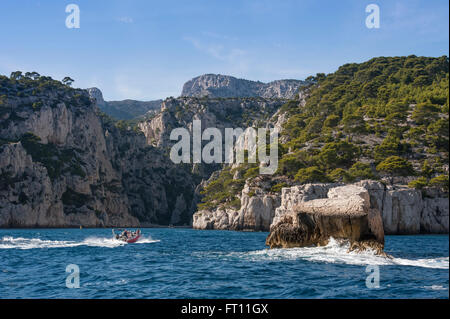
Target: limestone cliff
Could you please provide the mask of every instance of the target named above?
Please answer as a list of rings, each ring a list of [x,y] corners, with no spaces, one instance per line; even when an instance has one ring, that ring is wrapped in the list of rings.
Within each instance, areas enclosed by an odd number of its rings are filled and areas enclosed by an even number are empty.
[[[162,152],[146,144],[145,136],[130,130],[120,129],[99,114],[86,91],[72,89],[48,78],[43,77],[38,80],[10,81],[1,86],[1,92],[6,98],[0,109],[0,227],[54,227],[83,226],[90,227],[113,226],[136,226],[140,224],[189,224],[193,208],[192,203],[195,185],[190,175],[183,167],[172,164]]]
[[[257,179],[257,183],[248,179],[239,197],[240,203],[239,208],[225,208],[221,205],[216,208],[200,210],[193,215],[193,227],[199,229],[261,230],[266,231],[271,230],[281,222],[286,223],[287,218],[294,222],[290,215],[301,207],[310,209],[309,202],[314,203],[313,210],[332,213],[348,209],[348,203],[341,201],[334,201],[332,206],[328,201],[321,200],[335,195],[338,199],[340,193],[347,194],[355,187],[364,189],[370,197],[370,209],[379,210],[383,229],[385,234],[449,233],[449,213],[448,194],[429,189],[424,193],[401,185],[387,186],[377,181],[365,180],[354,184],[350,184],[343,188],[344,184],[335,183],[315,184],[306,184],[283,188],[281,194],[270,191],[270,178]],[[318,199],[322,201],[311,202]]]
[[[370,197],[370,203],[371,207],[380,211],[383,223],[384,232],[387,234],[407,234],[430,233],[449,233],[449,228],[448,224],[449,216],[448,194],[430,190],[426,193],[400,185],[385,185],[377,181],[365,180],[357,183],[348,185],[348,187],[356,186],[361,187],[367,190]],[[281,202],[280,207],[276,208],[271,228],[278,224],[284,215],[288,214],[304,203],[313,200],[327,198],[333,189],[344,190],[338,187],[344,184],[306,184],[282,189]]]
[[[246,183],[241,193],[240,200],[240,209],[236,209],[220,206],[217,208],[209,210],[201,210],[195,213],[193,217],[193,228],[200,229],[235,230],[268,231],[274,216],[275,208],[280,205],[280,196],[274,193],[268,192],[269,186],[267,179],[261,178],[257,183],[253,185]]]
[[[272,248],[281,247],[285,248],[294,247],[301,247],[315,245],[326,245],[331,237],[340,240],[347,240],[351,243],[350,250],[372,248],[381,254],[384,247],[384,234],[380,210],[372,206],[368,190],[363,187],[354,185],[343,186],[330,188],[326,198],[313,199],[299,202],[288,212],[271,225],[271,231],[265,243]]]
[[[172,129],[180,127],[187,128],[192,135],[192,120],[201,120],[202,130],[211,127],[218,128],[223,133],[225,128],[246,128],[250,126],[261,127],[266,127],[268,121],[277,111],[284,101],[279,99],[253,98],[211,98],[181,97],[179,98],[168,98],[162,104],[161,111],[149,120],[139,123],[139,126],[146,136],[148,144],[164,148],[166,148],[175,143],[169,139],[170,135]]]

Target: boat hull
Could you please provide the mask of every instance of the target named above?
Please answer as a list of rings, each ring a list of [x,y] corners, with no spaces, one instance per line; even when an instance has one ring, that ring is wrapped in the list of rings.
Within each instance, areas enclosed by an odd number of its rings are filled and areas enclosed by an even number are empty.
[[[128,240],[125,241],[128,243],[134,243],[138,241],[141,236],[140,234],[136,236],[136,237],[128,239]]]

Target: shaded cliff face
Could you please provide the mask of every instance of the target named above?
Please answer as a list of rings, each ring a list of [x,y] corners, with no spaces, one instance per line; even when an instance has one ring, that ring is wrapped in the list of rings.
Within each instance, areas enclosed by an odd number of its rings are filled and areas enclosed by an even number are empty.
[[[192,134],[192,124],[193,120],[201,120],[202,131],[207,128],[211,127],[218,128],[223,133],[225,128],[235,128],[239,127],[244,129],[251,126],[258,127],[266,127],[270,118],[277,111],[284,101],[277,99],[253,98],[209,98],[182,97],[178,98],[168,98],[162,104],[161,111],[149,120],[139,123],[139,127],[144,133],[147,139],[148,144],[164,148],[172,145],[177,141],[170,141],[170,134],[173,129],[181,127],[188,129]]]
[[[112,226],[136,226],[142,223],[167,224],[188,224],[191,218],[194,183],[181,166],[175,166],[158,150],[146,145],[145,136],[132,131],[120,130],[112,123],[99,116],[86,91],[72,89],[48,78],[42,78],[38,80],[24,79],[13,82],[3,76],[0,95],[3,97],[0,112],[0,227],[62,227],[83,225],[87,227]]]
[[[225,98],[230,97],[255,97],[274,98],[289,99],[294,97],[300,87],[306,84],[304,81],[296,80],[279,80],[268,83],[259,82],[235,78],[235,77],[216,74],[206,74],[192,79],[184,84],[181,96],[190,96],[201,97],[205,96],[214,97],[221,97]]]
[[[160,149],[147,145],[144,134],[126,130],[121,130],[113,126],[105,125],[107,151],[111,159],[113,168],[121,173],[121,183],[130,207],[130,214],[138,218],[141,224],[180,225],[189,225],[195,208],[195,192],[196,182],[190,172],[190,167],[183,165],[175,165],[170,160]]]

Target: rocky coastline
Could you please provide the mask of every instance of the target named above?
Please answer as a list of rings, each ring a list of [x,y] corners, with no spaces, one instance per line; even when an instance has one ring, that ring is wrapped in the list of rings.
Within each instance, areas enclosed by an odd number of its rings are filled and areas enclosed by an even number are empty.
[[[330,237],[349,240],[351,244],[351,249],[363,249],[368,246],[381,253],[384,243],[384,235],[427,234],[448,234],[449,209],[448,194],[431,189],[422,192],[402,185],[388,185],[372,180],[365,180],[360,182],[346,185],[337,183],[307,184],[283,188],[280,196],[268,194],[261,190],[250,197],[248,184],[243,190],[241,196],[241,208],[237,210],[229,209],[203,210],[195,213],[193,217],[193,228],[205,229],[271,231],[265,243],[271,247],[299,247],[311,245],[326,245]]]
[[[369,246],[382,251],[384,235],[423,234],[449,234],[448,173],[448,123],[445,105],[407,104],[393,105],[407,115],[397,120],[404,124],[392,126],[389,121],[379,122],[387,114],[345,117],[327,108],[334,103],[320,104],[320,82],[328,78],[320,75],[304,81],[283,80],[266,83],[243,80],[227,76],[206,74],[186,82],[180,97],[153,102],[126,101],[105,102],[99,89],[82,90],[44,76],[16,73],[8,77],[0,76],[0,227],[133,227],[151,225],[179,226],[208,229],[270,232],[266,243],[271,247],[295,247],[313,244],[325,245],[330,237],[350,240],[353,249]],[[193,121],[200,121],[202,128],[215,127],[222,133],[228,128],[262,127],[275,128],[280,132],[279,170],[272,176],[261,176],[255,163],[224,165],[218,163],[174,164],[167,155],[175,142],[169,138],[174,128],[183,127],[193,133]],[[236,139],[235,150],[249,150],[243,137]],[[119,115],[126,111],[129,121],[114,119],[102,112]],[[428,108],[434,112],[426,124],[421,117]],[[324,106],[325,117],[315,116],[317,104]],[[347,77],[353,70],[337,70]],[[435,64],[449,62],[440,60],[424,62]],[[343,92],[337,89],[336,97]]]

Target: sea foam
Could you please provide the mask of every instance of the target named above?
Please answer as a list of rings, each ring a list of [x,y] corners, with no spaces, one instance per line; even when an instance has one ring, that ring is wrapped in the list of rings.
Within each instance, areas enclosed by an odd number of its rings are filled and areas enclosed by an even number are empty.
[[[255,261],[262,260],[269,260],[273,261],[282,260],[304,260],[312,262],[332,263],[354,265],[391,265],[410,266],[428,268],[445,269],[449,269],[449,257],[444,257],[424,259],[413,259],[397,258],[394,256],[390,258],[378,255],[373,250],[367,250],[360,252],[353,251],[349,252],[349,243],[345,243],[339,242],[331,238],[327,246],[317,247],[287,248],[267,249],[247,252],[245,253],[233,253],[239,255],[243,258],[248,258]]]
[[[106,237],[98,237],[94,236],[88,237],[80,241],[47,240],[38,238],[29,238],[5,236],[0,241],[0,249],[28,249],[51,248],[62,248],[83,246],[98,247],[113,248],[127,245],[127,243]],[[154,240],[149,235],[140,239],[136,244],[145,244],[159,242],[159,240]]]

